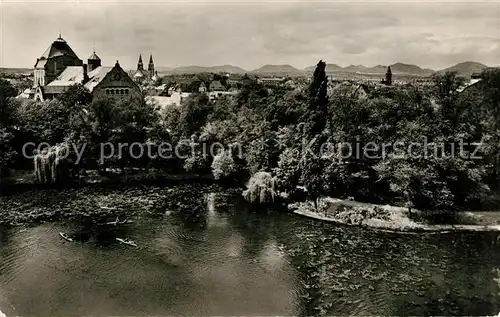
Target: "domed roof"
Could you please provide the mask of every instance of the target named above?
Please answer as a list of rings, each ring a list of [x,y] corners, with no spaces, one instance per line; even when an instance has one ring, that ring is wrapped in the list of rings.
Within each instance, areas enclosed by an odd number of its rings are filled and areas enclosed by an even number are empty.
[[[78,59],[78,57],[70,47],[65,40],[60,37],[62,36],[59,36],[49,47],[46,51],[42,54],[41,59],[48,59],[53,57],[62,56],[70,56]]]
[[[95,50],[88,58],[88,60],[100,60],[100,58],[96,55]]]

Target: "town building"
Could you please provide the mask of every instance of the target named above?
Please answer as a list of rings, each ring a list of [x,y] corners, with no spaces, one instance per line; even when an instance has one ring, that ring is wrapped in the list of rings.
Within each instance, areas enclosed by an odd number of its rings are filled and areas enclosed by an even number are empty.
[[[169,106],[181,106],[182,102],[186,99],[192,94],[190,93],[180,91],[180,89],[176,89],[178,90],[172,90],[169,96],[157,96],[159,95],[151,96],[147,96],[146,95],[145,100],[148,104],[152,104],[157,106],[161,109],[164,109]]]
[[[222,91],[226,91],[226,89],[219,80],[215,80],[211,82],[209,86],[209,91],[211,92]]]
[[[283,77],[272,77],[268,78],[261,78],[257,79],[257,82],[264,85],[269,86],[275,87],[280,85],[281,84],[285,81],[285,78]]]
[[[482,78],[479,77],[479,78],[472,76],[470,77],[472,78],[457,89],[457,92],[461,93],[467,91],[471,91],[480,87],[480,83],[482,82]]]
[[[370,92],[370,91],[369,87],[365,84],[358,84],[358,85],[355,90],[353,96],[359,99],[363,99],[367,98]]]
[[[88,88],[93,96],[100,95],[106,95],[114,97],[132,94],[140,93],[140,89],[120,66],[118,60],[113,67],[107,67],[101,66],[101,60],[94,51],[89,57],[86,64],[80,59],[63,38],[59,36],[42,55],[37,61],[34,67],[34,83],[32,88],[23,94],[31,98],[42,101],[48,99],[52,99],[63,93],[71,86],[75,84],[81,84]]]
[[[200,93],[205,93],[207,90],[205,83],[202,82],[199,87],[198,90]]]

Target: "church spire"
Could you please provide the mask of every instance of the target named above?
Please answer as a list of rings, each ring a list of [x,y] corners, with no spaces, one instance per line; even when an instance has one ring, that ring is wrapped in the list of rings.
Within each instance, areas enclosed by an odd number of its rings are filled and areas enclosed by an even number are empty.
[[[140,54],[137,66],[137,70],[143,70],[143,68],[142,55]]]
[[[148,69],[150,77],[153,77],[155,73],[153,60],[152,55],[151,53],[150,56],[150,57],[148,65]]]

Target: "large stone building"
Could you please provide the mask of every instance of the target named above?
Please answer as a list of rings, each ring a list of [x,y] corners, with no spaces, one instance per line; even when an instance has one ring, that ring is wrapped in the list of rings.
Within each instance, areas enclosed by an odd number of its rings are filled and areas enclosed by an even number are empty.
[[[101,66],[101,60],[94,51],[85,64],[78,57],[64,39],[60,35],[49,47],[36,62],[34,69],[34,85],[28,96],[38,100],[52,99],[63,93],[70,86],[76,84],[82,84],[92,92],[93,96],[102,95],[106,95],[117,97],[122,95],[137,94],[141,93],[140,89],[137,85],[121,67],[117,61],[114,66],[110,67]]]

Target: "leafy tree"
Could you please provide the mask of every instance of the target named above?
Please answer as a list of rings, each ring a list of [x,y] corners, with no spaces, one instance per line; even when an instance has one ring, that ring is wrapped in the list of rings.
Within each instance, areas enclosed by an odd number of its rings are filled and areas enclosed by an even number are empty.
[[[20,133],[23,133],[28,141],[37,143],[46,142],[52,145],[63,142],[70,130],[69,119],[73,110],[65,106],[58,100],[53,100],[41,102],[37,102],[30,100],[23,100],[18,103],[16,115],[18,118],[18,122]]]
[[[300,178],[301,174],[300,165],[300,152],[296,149],[290,148],[286,148],[279,156],[278,166],[274,170],[276,177],[277,187],[279,190],[287,193],[293,195],[299,183]]]
[[[181,111],[179,119],[179,129],[184,136],[189,136],[198,131],[205,125],[207,118],[212,111],[213,105],[209,101],[207,94],[196,94],[187,99],[184,105],[182,105]]]
[[[433,77],[435,92],[434,90],[434,95],[440,108],[441,125],[444,133],[449,133],[455,129],[461,115],[465,109],[459,106],[462,104],[458,102],[460,94],[458,90],[465,84],[465,78],[461,77],[455,72],[447,72],[443,74],[435,74]]]
[[[68,107],[80,106],[89,104],[92,100],[92,95],[90,91],[86,87],[81,84],[75,84],[70,86],[69,86],[67,90],[58,97],[62,104]]]
[[[215,179],[218,180],[230,177],[237,172],[237,166],[234,160],[230,151],[228,150],[221,150],[214,158],[211,166],[212,170],[212,173]]]
[[[8,99],[16,96],[17,92],[14,87],[10,84],[10,82],[0,77],[0,124],[8,124],[8,120],[13,116],[12,109],[9,105]]]
[[[480,85],[483,98],[481,102],[480,101],[481,106],[479,110],[476,103],[476,111],[483,111],[486,125],[489,142],[489,152],[488,163],[492,165],[492,172],[494,181],[494,185],[498,190],[500,187],[500,69],[487,69],[481,73],[482,81]]]
[[[15,116],[15,110],[11,101],[11,98],[16,95],[16,91],[7,80],[0,78],[0,183],[2,182],[2,178],[7,175],[9,167],[15,155],[15,152],[12,147],[12,142],[14,137],[13,132],[15,132],[14,127],[16,121]]]
[[[0,128],[0,184],[2,183],[2,179],[8,174],[8,169],[14,157],[15,153],[12,148],[10,143],[11,143],[13,136],[11,133],[7,132],[5,128]]]

